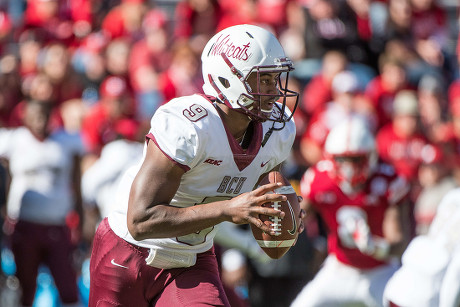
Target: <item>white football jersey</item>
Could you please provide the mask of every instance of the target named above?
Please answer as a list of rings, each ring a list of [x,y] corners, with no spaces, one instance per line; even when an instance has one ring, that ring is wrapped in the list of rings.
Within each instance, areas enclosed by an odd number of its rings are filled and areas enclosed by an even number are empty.
[[[204,96],[200,95],[193,95],[174,99],[158,109],[151,120],[151,127],[148,138],[156,144],[163,152],[167,156],[186,170],[182,177],[180,185],[170,204],[177,207],[187,207],[220,200],[230,199],[242,193],[253,190],[260,176],[284,161],[289,155],[295,136],[295,125],[293,121],[288,122],[282,130],[274,130],[267,142],[262,147],[262,140],[274,123],[270,121],[254,124],[254,132],[252,140],[246,151],[242,148],[226,129],[213,103]],[[120,185],[117,209],[109,215],[109,222],[111,227],[117,235],[134,244],[148,248],[155,247],[172,250],[192,251],[198,253],[206,251],[212,247],[213,239],[217,229],[212,227],[181,237],[162,239],[148,239],[140,241],[134,240],[127,230],[127,210],[130,187],[140,165],[127,171]],[[274,127],[282,127],[281,123],[276,123]]]
[[[74,207],[74,199],[71,182],[74,155],[81,156],[84,152],[84,147],[81,138],[78,134],[70,134],[62,130],[52,134],[44,140],[38,140],[25,126],[14,129],[0,129],[0,156],[9,160],[9,165],[12,178],[7,201],[7,214],[12,220],[20,219],[43,224],[60,225],[65,223],[65,217]]]
[[[120,139],[107,143],[102,149],[99,159],[88,169],[83,173],[81,185],[82,196],[86,205],[97,205],[102,218],[106,217],[112,209],[116,201],[116,192],[123,174],[131,166],[136,165],[142,158],[143,144],[139,142],[131,141],[124,139]]]
[[[414,307],[445,307],[460,306],[460,284],[459,280],[460,270],[460,187],[446,193],[439,205],[434,219],[427,234],[415,237],[408,246],[402,257],[402,266],[390,279],[385,290],[385,299],[401,306]]]

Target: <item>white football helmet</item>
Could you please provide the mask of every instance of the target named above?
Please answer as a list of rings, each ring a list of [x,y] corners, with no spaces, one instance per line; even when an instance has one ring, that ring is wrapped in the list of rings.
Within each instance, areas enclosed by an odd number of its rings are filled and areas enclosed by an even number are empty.
[[[360,186],[367,180],[377,164],[377,155],[374,135],[370,129],[366,120],[358,116],[351,116],[331,129],[326,139],[325,148],[325,156],[333,162],[333,175],[344,192],[353,192],[356,187]]]
[[[204,82],[203,89],[205,94],[215,97],[221,102],[232,108],[247,114],[251,119],[259,121],[271,120],[277,122],[285,122],[291,119],[285,117],[286,97],[296,97],[296,107],[298,100],[298,93],[287,89],[288,73],[294,69],[291,61],[287,58],[281,45],[275,36],[265,29],[252,25],[237,25],[222,30],[210,39],[204,49],[201,57]],[[261,73],[279,73],[278,86],[278,94],[262,94],[259,89],[251,89],[247,81],[251,73],[256,73],[258,81]],[[263,112],[260,107],[260,96],[271,96],[276,100],[281,99],[282,106],[278,112]],[[281,73],[286,73],[285,77],[281,78]]]

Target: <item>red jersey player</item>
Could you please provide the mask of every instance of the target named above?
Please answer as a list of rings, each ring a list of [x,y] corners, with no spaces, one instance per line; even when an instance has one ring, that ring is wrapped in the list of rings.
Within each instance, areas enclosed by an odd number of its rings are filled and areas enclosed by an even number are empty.
[[[301,194],[305,200],[301,203],[308,212],[315,210],[323,220],[328,230],[328,255],[321,269],[312,281],[307,284],[294,301],[292,306],[341,306],[356,303],[368,306],[382,306],[383,293],[386,282],[398,267],[389,260],[394,256],[400,256],[407,243],[407,235],[402,223],[408,214],[406,202],[409,186],[405,180],[397,176],[392,167],[378,162],[374,136],[361,118],[351,116],[332,129],[326,140],[325,146],[326,158],[307,170],[301,181]]]

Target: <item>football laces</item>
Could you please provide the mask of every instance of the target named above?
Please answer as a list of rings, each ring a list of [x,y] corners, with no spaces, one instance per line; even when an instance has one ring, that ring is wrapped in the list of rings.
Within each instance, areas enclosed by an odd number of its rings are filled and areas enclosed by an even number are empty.
[[[271,229],[275,234],[275,236],[279,236],[281,233],[282,224],[281,223],[281,218],[276,216],[277,217],[270,217],[269,219],[271,222]],[[273,202],[273,205],[272,203],[271,207],[276,210],[280,210],[281,206],[280,206],[279,202]]]

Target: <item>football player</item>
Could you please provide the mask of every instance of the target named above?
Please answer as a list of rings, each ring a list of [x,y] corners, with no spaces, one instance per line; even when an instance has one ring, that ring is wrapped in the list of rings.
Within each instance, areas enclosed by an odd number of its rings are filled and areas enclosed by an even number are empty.
[[[52,103],[35,100],[27,100],[24,106],[24,125],[13,129],[0,128],[0,157],[7,160],[11,177],[7,199],[7,225],[11,231],[9,239],[16,267],[16,273],[22,293],[21,298],[21,306],[33,306],[36,296],[38,270],[41,265],[48,266],[55,282],[63,306],[83,307],[79,300],[76,280],[77,276],[72,259],[75,249],[74,233],[67,222],[73,212],[81,212],[80,175],[80,163],[86,152],[83,142],[79,135],[69,133],[62,129],[54,130],[50,124],[54,108]]]
[[[260,206],[265,202],[286,200],[285,196],[267,193],[278,185],[270,184],[254,189],[262,175],[278,167],[289,154],[295,135],[295,127],[292,116],[285,103],[287,96],[298,98],[298,93],[287,90],[288,76],[293,67],[275,36],[265,29],[250,25],[237,25],[223,30],[210,39],[202,52],[203,89],[206,95],[199,94],[177,98],[160,107],[152,117],[150,130],[147,136],[142,163],[127,171],[121,183],[116,208],[100,225],[95,236],[90,266],[91,278],[89,306],[196,306],[200,305],[229,306],[219,277],[213,242],[217,224],[228,221],[238,224],[251,223],[268,233],[274,232],[258,218],[260,214],[283,218],[284,212]],[[298,231],[304,230],[301,224]]]
[[[357,116],[350,116],[331,130],[326,140],[325,146],[326,158],[307,170],[301,181],[301,194],[304,199],[301,205],[307,210],[307,215],[315,210],[327,227],[328,255],[314,279],[307,284],[292,303],[292,307],[319,306],[382,306],[384,288],[387,281],[397,268],[391,261],[393,256],[399,257],[407,244],[408,230],[404,225],[407,221],[407,196],[409,188],[408,184],[404,179],[397,177],[392,167],[379,162],[376,152],[374,136],[369,129],[366,121]]]
[[[459,238],[460,220],[460,187],[450,191],[444,196],[439,205],[434,219],[427,234],[415,237],[410,243],[402,257],[402,266],[392,277],[387,284],[384,295],[386,306],[425,307],[451,307],[460,305],[460,242]]]

